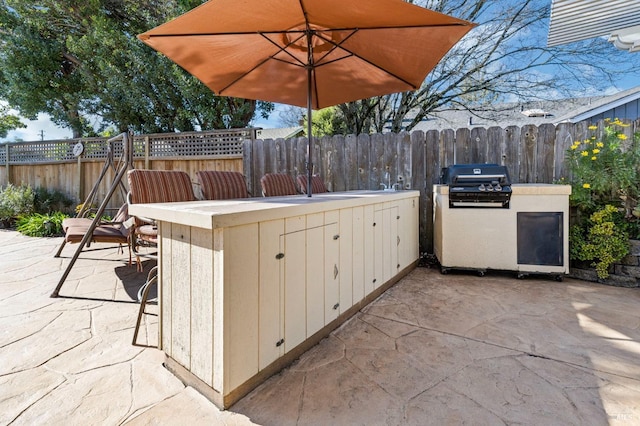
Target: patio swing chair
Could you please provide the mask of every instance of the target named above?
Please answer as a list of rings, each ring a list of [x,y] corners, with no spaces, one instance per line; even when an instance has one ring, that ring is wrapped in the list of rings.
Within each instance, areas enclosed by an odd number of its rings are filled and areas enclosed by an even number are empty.
[[[107,140],[107,157],[100,175],[82,206],[77,218],[67,219],[63,225],[65,237],[54,257],[59,257],[63,249],[67,243],[78,243],[76,250],[50,297],[57,298],[63,285],[84,248],[95,242],[115,243],[120,245],[121,250],[124,244],[129,245],[129,232],[124,223],[128,219],[127,206],[121,206],[113,221],[105,222],[102,218],[114,193],[119,189],[126,195],[126,189],[122,181],[126,171],[133,165],[133,153],[132,138],[126,132]],[[113,173],[113,177],[107,193],[94,214],[93,218],[88,218],[89,207],[94,205],[100,187],[111,169]],[[121,152],[119,158],[115,159],[116,144],[121,144]],[[129,262],[131,263],[131,254]]]

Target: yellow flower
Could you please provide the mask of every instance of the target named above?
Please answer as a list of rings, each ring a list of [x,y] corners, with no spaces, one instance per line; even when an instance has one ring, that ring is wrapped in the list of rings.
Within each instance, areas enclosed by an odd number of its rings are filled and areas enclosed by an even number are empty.
[[[601,148],[605,147],[604,146],[604,143],[602,142],[597,142],[596,145],[596,147]]]
[[[593,161],[597,160],[597,157],[596,156],[592,156],[591,159],[591,160],[595,160]]]
[[[586,151],[582,151],[581,154],[584,158],[585,157],[589,155],[590,154]]]
[[[592,125],[587,127],[589,128],[587,129],[592,130],[597,130],[598,127],[596,125]]]
[[[592,153],[595,154],[597,154],[601,151],[598,149],[593,149]]]
[[[617,134],[616,137],[621,140],[626,140],[627,138],[628,137],[624,134]]]
[[[578,147],[578,145],[575,145],[575,144],[571,146],[572,151],[573,150],[576,150]]]
[[[584,183],[582,186],[583,188],[588,189],[590,188],[590,184],[588,183]]]

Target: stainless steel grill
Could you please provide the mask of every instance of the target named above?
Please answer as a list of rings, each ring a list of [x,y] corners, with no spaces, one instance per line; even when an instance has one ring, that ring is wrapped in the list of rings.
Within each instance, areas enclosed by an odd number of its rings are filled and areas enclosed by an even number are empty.
[[[441,183],[449,186],[449,207],[497,207],[508,208],[512,193],[511,182],[507,168],[497,164],[461,164],[450,166],[442,170]]]

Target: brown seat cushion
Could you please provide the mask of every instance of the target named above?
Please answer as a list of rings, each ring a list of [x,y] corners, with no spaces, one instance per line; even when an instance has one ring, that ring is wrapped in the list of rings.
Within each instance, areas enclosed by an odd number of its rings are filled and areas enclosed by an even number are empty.
[[[294,195],[298,194],[293,177],[287,174],[266,174],[261,179],[262,192],[265,197],[278,196]]]
[[[323,180],[318,176],[314,175],[312,178],[312,193],[324,193],[328,192]],[[307,175],[297,175],[297,181],[299,185],[302,192],[307,193]]]
[[[87,218],[83,218],[71,217],[63,219],[62,224],[62,229],[66,232],[68,228],[81,228],[88,229],[94,219]]]
[[[68,228],[83,228],[88,229],[90,226],[93,220],[92,218],[76,217],[72,217],[63,219],[62,224],[63,231],[66,232]],[[120,223],[126,221],[128,218],[128,206],[126,203],[121,206],[111,222],[106,222],[102,224],[113,224],[121,227]]]
[[[246,198],[249,196],[246,185],[245,179],[242,173],[233,171],[198,171],[196,175],[201,187],[203,197],[208,200]]]
[[[150,170],[135,169],[128,172],[128,181],[131,193],[131,204],[146,203],[162,203],[171,202],[194,201],[196,200],[190,178],[187,173],[182,171]]]
[[[104,225],[96,227],[93,233],[92,242],[119,243],[125,244],[128,243],[128,229],[122,226]],[[70,227],[66,230],[65,237],[65,241],[69,243],[77,243],[81,242],[89,227],[80,227]]]

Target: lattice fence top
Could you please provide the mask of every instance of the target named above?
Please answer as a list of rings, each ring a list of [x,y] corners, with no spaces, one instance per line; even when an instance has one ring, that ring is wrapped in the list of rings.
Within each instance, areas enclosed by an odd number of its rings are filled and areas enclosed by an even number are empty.
[[[134,136],[133,144],[134,152],[134,158],[144,158],[148,157],[153,159],[203,157],[223,158],[242,157],[243,153],[243,140],[255,138],[255,129],[234,129],[216,131],[142,135]],[[34,142],[9,143],[9,164],[47,163],[77,161],[73,151],[74,146],[78,143],[82,143],[84,148],[82,154],[83,159],[100,160],[105,159],[108,155],[109,145],[106,138],[83,138],[74,139]],[[115,142],[113,157],[118,158],[122,153],[122,142]],[[3,146],[0,150],[0,164],[7,164],[6,151]]]

